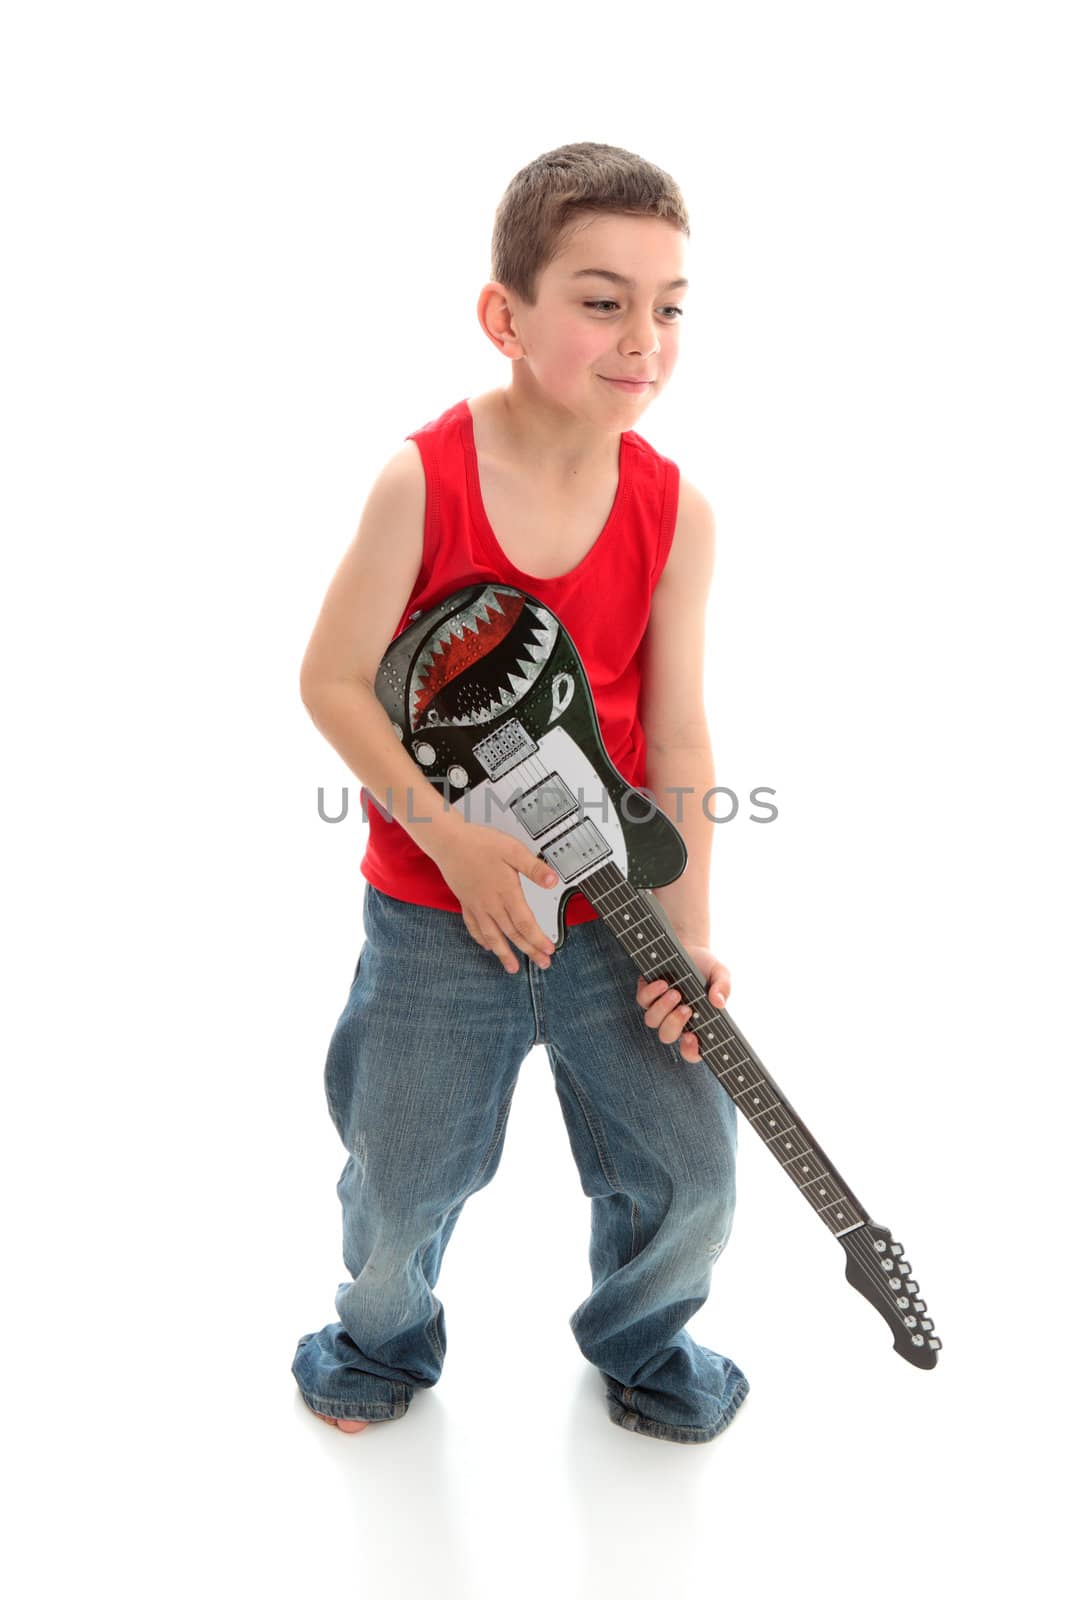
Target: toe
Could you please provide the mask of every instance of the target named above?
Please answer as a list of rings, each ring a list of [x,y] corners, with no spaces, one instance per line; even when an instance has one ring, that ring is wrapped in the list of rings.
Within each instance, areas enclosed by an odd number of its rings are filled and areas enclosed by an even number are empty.
[[[354,1433],[365,1429],[369,1424],[368,1420],[356,1419],[337,1419],[314,1411],[314,1415],[327,1424],[348,1433]]]

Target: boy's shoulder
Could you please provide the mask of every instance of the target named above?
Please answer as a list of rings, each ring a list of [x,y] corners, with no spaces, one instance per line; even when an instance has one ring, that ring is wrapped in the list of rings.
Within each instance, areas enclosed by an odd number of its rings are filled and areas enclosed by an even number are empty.
[[[463,398],[448,406],[440,413],[424,422],[410,432],[406,437],[410,440],[417,434],[428,434],[456,429],[462,425],[466,415],[470,421],[467,398]]]

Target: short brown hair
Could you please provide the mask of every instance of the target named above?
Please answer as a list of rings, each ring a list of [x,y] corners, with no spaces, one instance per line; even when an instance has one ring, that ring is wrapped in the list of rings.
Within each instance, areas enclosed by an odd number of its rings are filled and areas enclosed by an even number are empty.
[[[536,303],[538,273],[558,255],[581,217],[614,213],[660,217],[690,235],[688,214],[679,187],[667,172],[625,149],[592,141],[564,145],[535,158],[512,178],[497,208],[491,244],[491,276],[533,307]]]

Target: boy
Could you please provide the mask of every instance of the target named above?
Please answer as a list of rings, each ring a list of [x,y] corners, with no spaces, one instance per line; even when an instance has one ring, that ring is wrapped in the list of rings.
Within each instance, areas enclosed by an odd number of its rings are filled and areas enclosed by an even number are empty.
[[[749,1390],[736,1364],[694,1342],[683,1326],[708,1296],[712,1264],[730,1234],[735,1198],[736,1107],[700,1059],[681,994],[660,980],[646,983],[584,895],[567,903],[565,944],[557,952],[530,913],[520,875],[545,886],[555,875],[528,845],[494,827],[466,820],[427,783],[372,691],[380,658],[410,617],[472,582],[491,579],[524,589],[555,611],[583,657],[608,755],[630,785],[644,786],[685,836],[689,865],[677,881],[654,891],[717,1006],[729,997],[729,972],[708,947],[711,826],[701,801],[715,781],[703,700],[703,617],[713,563],[713,516],[705,499],[633,429],[670,377],[678,357],[688,219],[681,195],[669,175],[621,148],[581,142],[546,153],[516,175],[497,210],[491,278],[476,306],[482,329],[512,365],[510,386],[459,403],[414,433],[377,476],[354,540],[332,581],[301,667],[301,695],[316,725],[388,811],[369,805],[363,950],[325,1062],[327,1105],[349,1156],[338,1183],[348,1272],[335,1297],[340,1320],[298,1340],[292,1370],[308,1408],[345,1432],[402,1416],[416,1387],[437,1382],[446,1350],[444,1308],[431,1291],[462,1205],[496,1173],[519,1066],[534,1044],[545,1045],[591,1216],[592,1292],[569,1320],[582,1352],[602,1373],[609,1416],[618,1426],[673,1442],[702,1443],[724,1431]]]

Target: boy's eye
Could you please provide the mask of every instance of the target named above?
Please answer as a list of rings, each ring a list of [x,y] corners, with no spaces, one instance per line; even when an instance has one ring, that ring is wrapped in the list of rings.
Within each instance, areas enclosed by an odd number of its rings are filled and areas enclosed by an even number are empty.
[[[594,302],[585,302],[582,304],[591,309],[598,309],[618,306],[615,301],[602,300]],[[675,306],[660,308],[665,311],[672,311],[676,313],[675,317],[668,320],[675,320],[684,314],[682,308]]]

